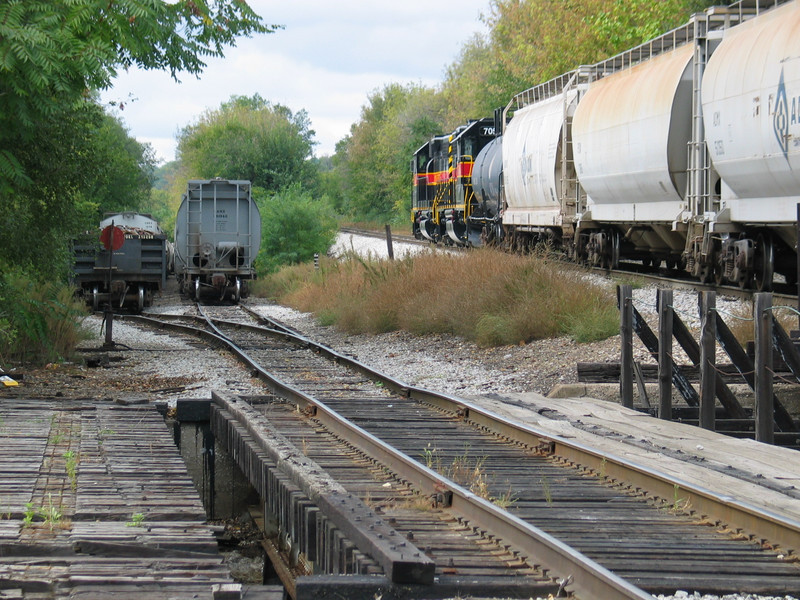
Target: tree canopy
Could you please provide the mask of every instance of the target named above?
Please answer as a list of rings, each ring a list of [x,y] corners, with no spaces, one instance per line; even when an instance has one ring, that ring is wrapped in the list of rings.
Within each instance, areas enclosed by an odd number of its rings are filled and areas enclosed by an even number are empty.
[[[234,96],[217,109],[207,110],[195,124],[186,126],[179,135],[178,151],[181,168],[188,178],[205,178],[248,179],[255,186],[274,192],[294,182],[303,182],[307,187],[315,172],[309,161],[313,149],[315,132],[310,128],[310,121],[305,109],[294,113],[286,106],[269,103],[256,93],[253,97]]]
[[[29,142],[39,122],[77,106],[90,96],[91,91],[106,88],[118,70],[136,66],[146,69],[168,70],[175,79],[182,70],[194,75],[202,71],[205,57],[222,56],[224,46],[233,45],[237,36],[272,31],[276,26],[265,25],[243,0],[182,0],[171,2],[151,0],[5,0],[0,5],[0,191],[30,181],[16,151],[20,144]]]
[[[440,129],[444,110],[443,98],[432,89],[417,85],[390,84],[370,95],[367,105],[362,107],[360,121],[351,127],[350,134],[337,148],[339,166],[343,171],[345,204],[343,208],[351,214],[364,218],[387,221],[410,208],[410,159],[413,152]]]
[[[96,101],[97,90],[107,87],[118,70],[133,67],[166,70],[176,79],[180,72],[198,74],[209,57],[222,55],[224,47],[233,45],[238,36],[274,31],[275,25],[265,25],[243,0],[1,0],[0,5],[0,188],[5,218],[0,221],[0,260],[52,276],[66,272],[69,240],[78,231],[97,223],[102,211],[139,208],[148,200],[155,165],[151,149],[132,138],[117,118],[107,113]]]

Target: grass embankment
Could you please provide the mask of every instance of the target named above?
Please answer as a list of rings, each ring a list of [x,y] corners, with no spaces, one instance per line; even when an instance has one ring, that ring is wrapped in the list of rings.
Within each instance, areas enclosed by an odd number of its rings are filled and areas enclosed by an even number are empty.
[[[317,271],[311,264],[289,267],[258,282],[255,292],[298,310],[315,314],[320,323],[337,326],[351,333],[378,333],[403,329],[417,334],[446,333],[472,340],[483,346],[518,344],[544,338],[567,335],[580,342],[602,339],[618,333],[619,321],[613,290],[591,284],[582,269],[534,256],[515,256],[488,249],[480,249],[464,254],[454,255],[436,252],[428,252],[397,260],[365,260],[353,254],[340,261],[323,258]]]

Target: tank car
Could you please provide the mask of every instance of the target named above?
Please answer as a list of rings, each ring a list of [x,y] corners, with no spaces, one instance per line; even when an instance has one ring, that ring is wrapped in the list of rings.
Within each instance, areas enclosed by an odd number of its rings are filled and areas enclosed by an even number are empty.
[[[161,290],[166,284],[172,246],[156,221],[151,215],[132,212],[107,213],[101,223],[98,233],[112,224],[121,230],[125,238],[120,249],[111,251],[100,244],[99,235],[91,234],[74,243],[73,281],[95,311],[110,303],[112,307],[131,309],[140,312],[152,303],[153,294]]]
[[[449,135],[435,136],[415,152],[412,162],[412,206],[411,215],[413,235],[417,238],[453,245],[465,246],[482,244],[481,236],[486,236],[485,229],[491,231],[492,225],[498,218],[498,208],[477,199],[472,187],[472,172],[476,156],[495,136],[495,124],[493,118],[484,118],[461,126]]]
[[[800,30],[800,1],[755,0],[697,13],[684,25],[642,45],[598,63],[582,67],[517,94],[503,110],[501,136],[491,162],[501,155],[502,172],[475,170],[471,181],[463,178],[457,184],[475,190],[473,197],[489,199],[500,216],[495,237],[512,249],[523,250],[542,242],[561,247],[579,261],[611,268],[624,260],[684,269],[704,281],[729,282],[762,290],[770,289],[776,271],[792,284],[797,279],[796,226],[800,187],[800,57],[800,38],[791,32]],[[435,207],[451,179],[443,174],[443,145],[436,137],[414,157],[418,197],[425,182],[425,201]],[[414,221],[437,226],[451,214],[417,209]],[[433,239],[442,227],[426,229]]]
[[[210,180],[190,180],[177,213],[175,229],[175,270],[181,292],[192,295],[198,301],[205,297],[236,302],[247,295],[247,283],[256,277],[254,263],[260,247],[261,237],[261,223],[259,210],[251,195],[251,183],[245,180],[233,180],[214,179]]]

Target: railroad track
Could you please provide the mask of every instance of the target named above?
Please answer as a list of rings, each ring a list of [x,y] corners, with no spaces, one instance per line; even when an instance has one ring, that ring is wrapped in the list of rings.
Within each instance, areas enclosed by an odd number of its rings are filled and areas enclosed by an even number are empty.
[[[740,591],[782,593],[800,589],[800,570],[792,552],[800,546],[800,523],[671,478],[629,462],[503,419],[463,400],[406,386],[271,322],[267,328],[247,324],[254,316],[240,313],[236,320],[214,321],[215,330],[201,334],[221,343],[227,338],[271,386],[277,398],[255,402],[242,409],[236,401],[216,398],[222,410],[239,412],[243,419],[268,419],[271,430],[292,442],[298,453],[319,459],[356,454],[355,462],[378,463],[392,474],[404,496],[422,497],[485,542],[528,577],[530,586],[563,585],[583,598],[646,598],[648,593],[669,593],[690,583],[694,590],[718,593]],[[389,509],[397,500],[364,483],[370,479],[361,472],[351,492]],[[434,566],[438,577],[447,579],[448,570],[470,569],[470,560],[451,554]],[[345,444],[345,450],[336,451],[333,446],[310,449],[324,438],[326,444]],[[215,307],[207,312],[230,311]]]

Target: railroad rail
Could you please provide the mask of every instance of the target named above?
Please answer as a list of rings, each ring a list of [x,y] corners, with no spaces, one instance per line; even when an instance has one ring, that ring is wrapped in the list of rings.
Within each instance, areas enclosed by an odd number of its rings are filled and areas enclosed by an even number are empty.
[[[691,580],[698,591],[724,592],[745,589],[755,592],[785,592],[800,587],[800,572],[793,553],[800,545],[800,523],[788,515],[776,514],[580,444],[507,420],[464,400],[407,386],[272,322],[267,328],[244,323],[215,321],[216,331],[202,331],[194,325],[180,327],[217,342],[238,346],[236,351],[269,384],[277,398],[299,408],[307,421],[348,443],[365,460],[377,460],[418,493],[442,505],[461,521],[554,575],[563,584],[572,576],[568,589],[583,597],[647,597],[647,592],[671,592]],[[271,418],[276,411],[276,402],[255,403],[242,412],[255,411]],[[454,470],[460,466],[473,471],[473,478],[459,484]],[[217,397],[215,403],[229,411],[231,401]],[[486,498],[507,506],[503,510]]]

